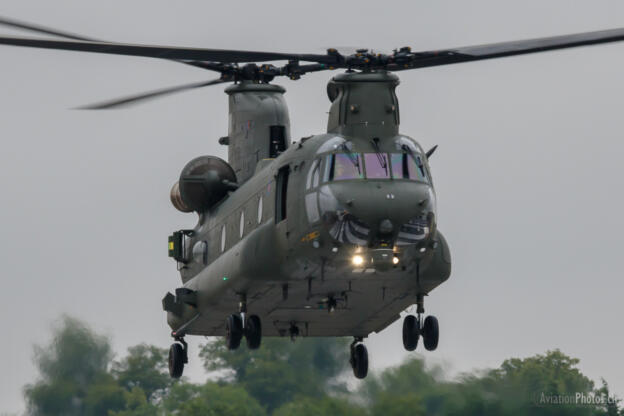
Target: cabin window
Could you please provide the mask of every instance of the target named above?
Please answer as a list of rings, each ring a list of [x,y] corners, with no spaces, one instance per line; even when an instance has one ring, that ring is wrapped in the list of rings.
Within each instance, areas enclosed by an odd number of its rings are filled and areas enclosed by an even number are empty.
[[[192,251],[194,261],[201,264],[206,265],[208,258],[207,241],[199,241],[194,244]]]
[[[287,218],[287,192],[288,186],[289,166],[283,166],[278,172],[276,183],[276,192],[275,215],[275,222],[277,223],[282,221]]]
[[[226,228],[225,223],[222,227],[221,236],[221,252],[224,252],[226,247]]]
[[[240,237],[242,238],[244,234],[245,223],[244,210],[240,215],[240,221],[239,225]]]
[[[263,199],[261,195],[258,201],[257,218],[258,223],[259,225],[262,221],[263,215]]]

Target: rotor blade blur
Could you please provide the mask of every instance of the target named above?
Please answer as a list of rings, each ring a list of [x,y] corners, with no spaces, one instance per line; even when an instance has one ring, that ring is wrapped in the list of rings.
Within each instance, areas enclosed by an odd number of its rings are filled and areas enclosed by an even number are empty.
[[[26,30],[49,35],[57,36],[69,39],[85,41],[102,42],[101,40],[86,37],[67,32],[59,31],[59,30],[37,25],[0,16],[0,24],[9,27]],[[192,61],[174,60],[172,61],[209,70],[218,71],[218,69],[214,69],[209,63],[198,61]]]
[[[560,49],[614,42],[624,40],[624,28],[567,35],[505,42],[456,48],[452,49],[415,53],[416,59],[406,68],[396,68],[396,70],[437,66],[497,58],[555,50]]]
[[[192,60],[213,61],[231,63],[272,61],[277,60],[296,60],[327,63],[333,63],[334,59],[328,55],[296,54],[216,49],[191,48],[179,47],[126,44],[105,42],[52,40],[29,38],[7,37],[2,36],[0,40],[0,44],[29,47],[100,53],[158,58],[177,60]]]
[[[85,106],[79,107],[76,109],[86,109],[90,110],[119,108],[136,104],[149,100],[184,91],[227,82],[230,81],[219,79],[209,81],[170,87],[156,90],[140,94],[93,104]]]
[[[50,28],[33,24],[4,17],[0,16],[0,25],[20,29],[31,31],[38,33],[45,34],[62,37],[69,39],[85,41],[96,41],[95,39],[86,37],[79,35]]]

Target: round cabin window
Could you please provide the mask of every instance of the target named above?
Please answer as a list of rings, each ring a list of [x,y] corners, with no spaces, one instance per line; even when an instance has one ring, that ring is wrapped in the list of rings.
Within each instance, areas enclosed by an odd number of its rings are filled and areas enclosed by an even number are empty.
[[[225,251],[226,243],[226,226],[224,225],[222,226],[221,239],[221,252],[223,252]]]
[[[240,237],[242,238],[244,234],[245,220],[244,216],[244,212],[241,212],[240,219],[239,227],[240,233]]]

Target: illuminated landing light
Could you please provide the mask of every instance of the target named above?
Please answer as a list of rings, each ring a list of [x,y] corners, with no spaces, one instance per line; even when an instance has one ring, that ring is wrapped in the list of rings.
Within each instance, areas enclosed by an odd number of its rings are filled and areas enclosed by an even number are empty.
[[[352,261],[353,265],[357,266],[361,266],[364,262],[364,261],[363,257],[359,255],[355,255],[354,257],[353,255]]]
[[[421,253],[424,253],[426,250],[425,246],[424,248],[423,246],[420,250]]]
[[[398,257],[394,256],[392,261],[394,265],[397,265],[399,262],[400,261]]]

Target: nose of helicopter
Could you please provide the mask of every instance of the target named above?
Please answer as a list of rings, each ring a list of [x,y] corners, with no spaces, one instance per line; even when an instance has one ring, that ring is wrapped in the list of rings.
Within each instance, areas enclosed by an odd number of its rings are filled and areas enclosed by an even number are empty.
[[[322,187],[319,193],[319,205],[325,223],[332,237],[342,243],[350,243],[362,246],[384,246],[396,244],[415,244],[426,237],[431,227],[431,220],[435,215],[435,195],[430,185],[421,182],[389,181],[366,182],[334,183]]]

